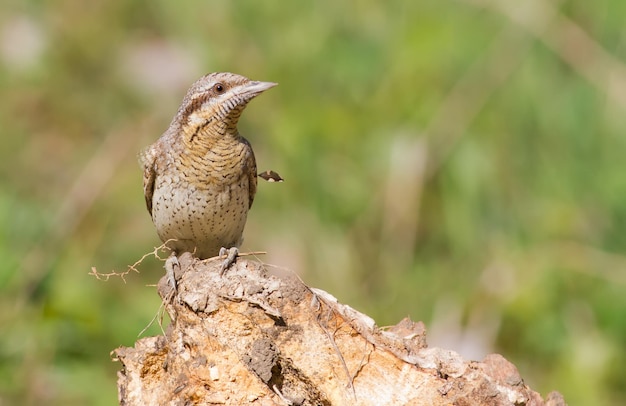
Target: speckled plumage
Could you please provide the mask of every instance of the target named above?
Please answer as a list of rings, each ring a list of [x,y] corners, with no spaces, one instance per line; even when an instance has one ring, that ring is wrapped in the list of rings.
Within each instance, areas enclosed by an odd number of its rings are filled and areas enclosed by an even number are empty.
[[[176,254],[191,252],[200,259],[218,255],[220,248],[238,247],[241,243],[248,210],[252,205],[256,191],[257,179],[255,156],[249,142],[238,133],[237,124],[241,114],[250,100],[276,84],[268,82],[254,82],[242,76],[230,73],[212,73],[201,78],[191,86],[169,128],[159,139],[140,154],[140,161],[144,171],[144,192],[147,206],[160,238],[164,242],[175,239],[167,244]]]

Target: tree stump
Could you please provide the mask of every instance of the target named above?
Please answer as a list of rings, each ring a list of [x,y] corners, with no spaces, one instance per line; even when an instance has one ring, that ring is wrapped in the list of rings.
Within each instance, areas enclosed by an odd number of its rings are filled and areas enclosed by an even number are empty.
[[[172,321],[164,336],[139,339],[133,347],[119,347],[113,354],[124,366],[118,374],[119,402],[124,405],[485,405],[566,405],[557,392],[550,393],[545,401],[525,384],[514,366],[498,354],[489,355],[481,362],[463,360],[455,351],[427,347],[424,324],[406,319],[388,330],[379,329],[372,319],[343,304],[326,292],[306,286],[295,274],[240,257],[223,275],[219,274],[220,259],[198,260],[187,254],[183,254],[175,271],[177,290],[173,290],[164,276],[159,283],[158,290]]]

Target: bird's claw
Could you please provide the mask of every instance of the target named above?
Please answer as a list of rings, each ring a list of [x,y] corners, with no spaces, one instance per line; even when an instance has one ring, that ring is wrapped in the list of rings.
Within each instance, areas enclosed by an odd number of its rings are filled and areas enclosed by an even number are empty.
[[[226,259],[223,262],[220,268],[220,275],[223,275],[226,270],[234,263],[239,253],[238,247],[232,247],[228,249],[224,247],[221,247],[219,253],[220,257],[227,255]]]
[[[170,285],[172,286],[173,292],[177,292],[177,285],[175,273],[175,267],[180,268],[180,264],[176,255],[172,255],[167,258],[164,265],[166,272],[166,276]]]

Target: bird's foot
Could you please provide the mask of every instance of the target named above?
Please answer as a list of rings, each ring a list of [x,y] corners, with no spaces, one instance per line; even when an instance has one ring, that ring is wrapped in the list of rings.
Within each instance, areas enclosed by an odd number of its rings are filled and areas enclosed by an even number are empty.
[[[238,247],[232,247],[228,249],[224,247],[221,247],[219,253],[220,257],[227,255],[226,259],[225,259],[220,268],[220,275],[223,275],[226,270],[234,263],[239,253]]]
[[[173,292],[177,292],[177,285],[175,273],[175,268],[180,268],[180,264],[175,254],[171,254],[167,259],[164,266],[165,268],[166,274],[169,284],[173,287]]]

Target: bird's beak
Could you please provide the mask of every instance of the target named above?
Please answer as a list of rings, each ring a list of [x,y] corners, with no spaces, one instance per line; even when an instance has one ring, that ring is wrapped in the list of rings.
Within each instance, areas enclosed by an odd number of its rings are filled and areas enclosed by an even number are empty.
[[[279,84],[278,83],[270,82],[252,81],[244,85],[242,89],[242,93],[249,96],[255,96]]]

